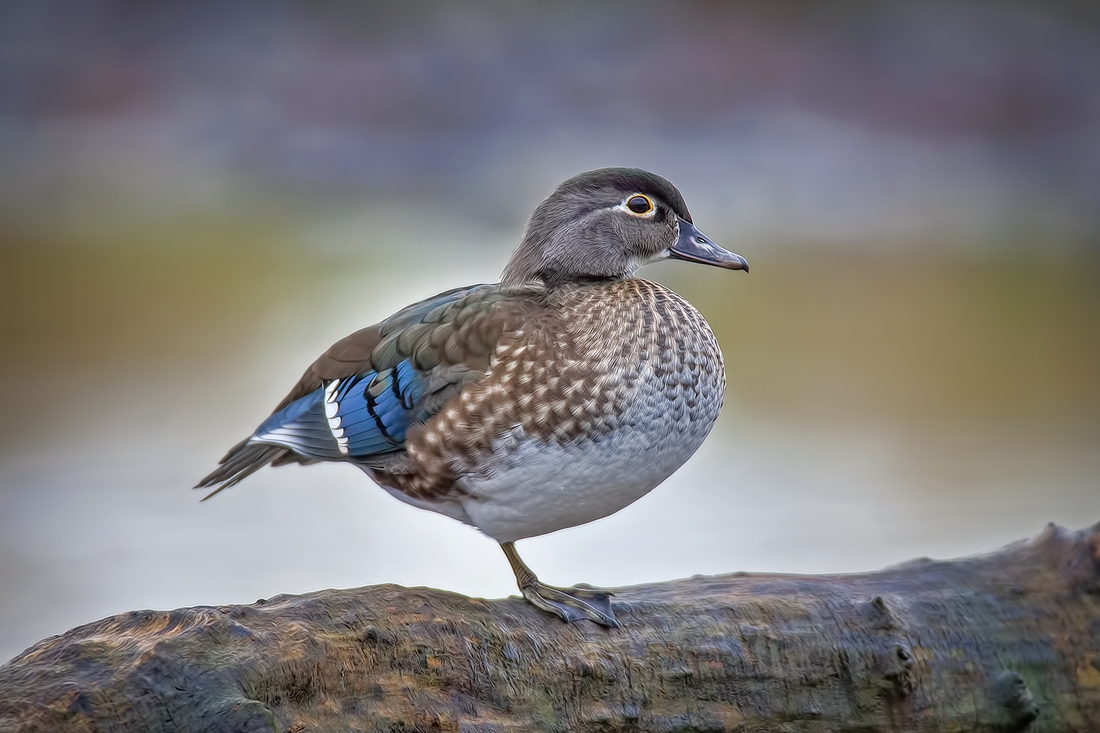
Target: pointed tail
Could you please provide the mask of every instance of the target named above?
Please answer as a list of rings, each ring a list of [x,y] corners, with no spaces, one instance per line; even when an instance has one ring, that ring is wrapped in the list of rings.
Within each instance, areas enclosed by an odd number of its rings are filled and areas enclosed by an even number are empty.
[[[284,447],[259,443],[253,443],[246,439],[232,448],[228,452],[219,462],[219,467],[201,480],[194,488],[198,489],[213,488],[201,501],[205,501],[223,490],[232,486],[267,465],[274,463],[285,463],[292,452]]]

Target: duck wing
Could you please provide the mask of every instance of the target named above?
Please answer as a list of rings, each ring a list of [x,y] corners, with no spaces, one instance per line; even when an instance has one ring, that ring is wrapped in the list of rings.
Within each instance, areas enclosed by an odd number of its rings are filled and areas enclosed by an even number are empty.
[[[295,386],[253,434],[230,449],[214,471],[200,481],[196,487],[214,489],[205,499],[241,481],[264,466],[323,461],[366,462],[403,451],[407,429],[437,413],[465,384],[483,377],[505,325],[500,306],[509,298],[495,284],[453,289],[407,307],[380,323],[357,331],[334,344],[308,368]]]

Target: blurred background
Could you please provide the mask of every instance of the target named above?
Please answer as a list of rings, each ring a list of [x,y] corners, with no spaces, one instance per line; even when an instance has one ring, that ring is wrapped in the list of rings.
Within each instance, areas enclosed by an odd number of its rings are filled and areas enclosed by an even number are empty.
[[[640,165],[677,183],[702,231],[752,262],[751,275],[667,263],[645,271],[690,298],[713,324],[725,353],[730,384],[722,420],[696,458],[651,495],[607,520],[520,543],[524,556],[548,583],[616,586],[737,570],[823,573],[871,570],[919,556],[949,557],[984,551],[1038,533],[1048,520],[1078,528],[1100,520],[1100,13],[1086,2],[684,2],[389,4],[273,1],[157,3],[43,0],[0,4],[0,658],[72,626],[131,609],[245,602],[280,594],[394,581],[498,598],[516,590],[496,544],[451,520],[401,505],[348,465],[266,470],[204,505],[190,487],[263,419],[317,354],[345,334],[448,287],[496,280],[531,210],[560,180],[605,165]]]

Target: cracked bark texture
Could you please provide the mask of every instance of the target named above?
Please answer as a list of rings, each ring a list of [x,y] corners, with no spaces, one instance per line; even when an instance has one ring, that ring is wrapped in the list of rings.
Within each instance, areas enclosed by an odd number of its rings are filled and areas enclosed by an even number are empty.
[[[987,555],[946,562],[919,560],[876,573],[823,576],[737,574],[687,579],[617,591],[615,607],[623,628],[606,629],[587,622],[567,625],[514,598],[489,602],[431,589],[380,586],[277,597],[250,605],[133,612],[108,618],[44,640],[0,668],[0,731],[574,731],[1100,731],[1100,524],[1074,532],[1051,525],[1039,536]]]

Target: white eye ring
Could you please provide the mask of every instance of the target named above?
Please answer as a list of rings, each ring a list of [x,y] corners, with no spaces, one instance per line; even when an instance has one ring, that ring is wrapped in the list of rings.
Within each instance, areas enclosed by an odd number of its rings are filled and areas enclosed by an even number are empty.
[[[623,200],[617,208],[621,209],[634,216],[642,218],[652,218],[655,214],[656,208],[654,203],[650,197],[641,193],[634,193]]]

